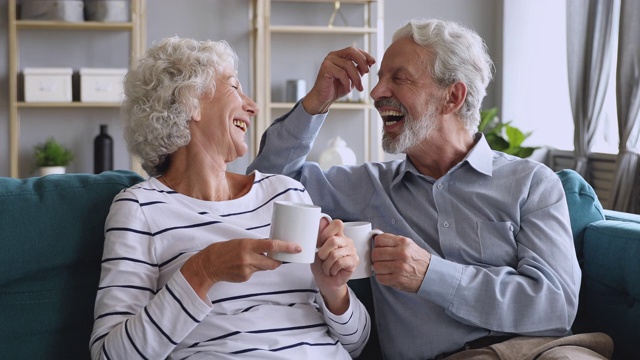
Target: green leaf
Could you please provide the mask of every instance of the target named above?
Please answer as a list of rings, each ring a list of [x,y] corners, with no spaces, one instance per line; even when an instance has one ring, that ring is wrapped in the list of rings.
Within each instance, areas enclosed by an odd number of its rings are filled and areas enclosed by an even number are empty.
[[[531,132],[523,133],[521,130],[511,125],[511,121],[503,123],[501,123],[497,117],[497,108],[493,108],[486,110],[481,110],[481,119],[478,130],[484,133],[486,139],[491,149],[504,152],[508,154],[524,158],[528,157],[539,147],[521,147],[522,143],[533,133]]]
[[[485,134],[486,139],[490,146],[493,150],[503,151],[509,148],[509,142],[503,138],[499,135],[494,133],[488,133],[490,134]]]
[[[526,137],[525,136],[521,130],[510,125],[507,125],[505,130],[509,144],[510,149],[511,148],[518,148],[524,141]]]
[[[66,166],[73,160],[74,156],[72,152],[64,147],[56,141],[53,137],[49,137],[45,143],[34,146],[34,155],[36,166]]]
[[[496,118],[498,109],[496,107],[489,109],[485,110],[481,110],[480,121],[480,123],[478,129],[480,132],[484,132],[484,129],[489,130],[493,127],[492,124]]]
[[[514,153],[510,154],[513,155],[517,156],[521,158],[526,158],[532,155],[532,153],[538,148],[530,147],[519,147]]]

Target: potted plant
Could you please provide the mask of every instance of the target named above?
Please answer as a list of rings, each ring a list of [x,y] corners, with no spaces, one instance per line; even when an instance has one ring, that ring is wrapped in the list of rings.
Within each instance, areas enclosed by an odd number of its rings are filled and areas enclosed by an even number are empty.
[[[531,132],[525,133],[510,124],[512,122],[501,123],[497,115],[497,107],[485,110],[481,110],[481,119],[478,130],[483,133],[491,149],[499,151],[523,158],[529,157],[539,147],[525,147],[521,145],[531,134]]]
[[[62,174],[66,172],[66,166],[73,160],[74,156],[72,152],[57,142],[53,137],[49,137],[45,142],[34,147],[34,156],[36,165],[39,169],[41,177],[42,176],[55,173]]]

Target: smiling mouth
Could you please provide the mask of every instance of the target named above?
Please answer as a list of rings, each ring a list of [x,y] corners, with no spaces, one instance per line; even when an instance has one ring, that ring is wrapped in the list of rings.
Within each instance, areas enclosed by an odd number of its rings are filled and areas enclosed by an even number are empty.
[[[245,121],[238,120],[234,120],[232,124],[241,130],[245,133],[246,133],[247,129],[247,123],[243,122]]]
[[[381,117],[383,121],[385,126],[390,126],[398,122],[403,120],[405,115],[403,112],[394,110],[386,110],[384,111],[379,111]]]

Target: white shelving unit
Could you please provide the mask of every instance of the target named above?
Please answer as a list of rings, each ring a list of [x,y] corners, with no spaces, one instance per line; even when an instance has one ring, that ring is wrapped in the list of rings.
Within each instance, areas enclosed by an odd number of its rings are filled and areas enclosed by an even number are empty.
[[[304,37],[308,42],[309,49],[313,47],[314,42],[326,37],[345,36],[359,42],[362,49],[380,59],[383,51],[384,24],[383,13],[384,5],[383,0],[252,0],[253,32],[253,65],[254,97],[260,108],[253,130],[253,150],[256,155],[261,136],[274,118],[274,112],[283,112],[293,107],[295,103],[279,101],[272,91],[276,86],[272,78],[275,54],[280,52],[274,46],[273,38],[280,36]],[[326,121],[330,121],[333,114],[342,110],[357,111],[363,126],[364,161],[383,160],[383,153],[376,138],[381,131],[381,122],[369,96],[375,71],[368,75],[360,102],[336,102],[330,107],[331,113]],[[272,15],[276,15],[273,4],[280,7],[294,5],[295,2],[297,6],[316,6],[325,2],[323,9],[330,9],[333,4],[335,22],[330,22],[328,17],[325,25],[276,24],[272,23]],[[362,17],[359,24],[355,26],[348,26],[336,15],[341,6],[359,7],[359,11]],[[310,64],[307,68],[307,78],[315,79],[317,70]],[[308,51],[306,47],[294,50],[299,53]],[[313,16],[313,8],[306,15]],[[310,88],[313,83],[306,82]],[[289,63],[296,59],[287,59]]]
[[[97,22],[93,21],[77,22],[26,20],[18,19],[16,0],[8,0],[9,84],[9,132],[10,154],[10,177],[19,177],[20,110],[26,108],[119,108],[121,103],[111,103],[75,102],[63,103],[31,102],[18,101],[18,76],[20,71],[19,30],[55,31],[67,30],[80,32],[98,30],[103,31],[126,32],[130,33],[130,64],[134,63],[144,51],[146,44],[146,0],[131,0],[130,10],[131,14],[129,22]],[[140,173],[140,167],[132,159],[132,168]],[[51,46],[74,46],[68,43],[63,44],[54,44]]]

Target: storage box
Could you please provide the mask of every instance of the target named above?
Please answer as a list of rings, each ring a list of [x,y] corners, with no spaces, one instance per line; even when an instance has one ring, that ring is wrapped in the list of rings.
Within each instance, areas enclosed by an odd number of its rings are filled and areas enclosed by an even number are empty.
[[[23,68],[24,80],[24,98],[25,102],[72,102],[72,68]]]
[[[85,20],[89,21],[108,22],[130,22],[130,0],[84,0]]]
[[[80,74],[80,102],[120,102],[124,99],[123,88],[123,79],[127,72],[127,68],[81,68],[79,72]]]
[[[69,22],[80,22],[84,21],[84,4],[82,0],[23,0],[21,7],[21,19],[30,20],[66,21]]]

